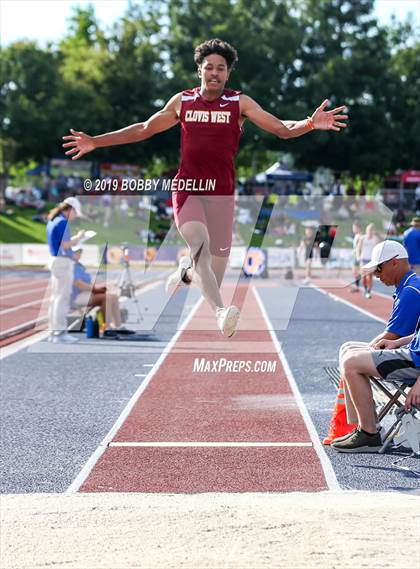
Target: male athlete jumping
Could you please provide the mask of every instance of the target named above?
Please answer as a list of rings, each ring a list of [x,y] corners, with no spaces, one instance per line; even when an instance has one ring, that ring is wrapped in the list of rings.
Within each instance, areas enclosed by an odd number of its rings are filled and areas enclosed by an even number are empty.
[[[190,257],[181,258],[177,272],[168,279],[168,287],[188,285],[192,280],[194,268],[200,279],[202,293],[215,311],[218,326],[225,336],[230,337],[235,333],[240,314],[239,309],[233,305],[225,307],[219,290],[223,279],[231,248],[234,204],[234,162],[243,123],[247,119],[259,127],[281,138],[290,138],[300,136],[315,129],[339,131],[346,126],[345,121],[344,106],[326,112],[329,101],[325,100],[308,119],[297,121],[282,121],[262,109],[254,100],[238,91],[224,88],[238,59],[236,50],[226,42],[219,39],[212,39],[201,44],[195,49],[194,58],[202,86],[175,94],[161,110],[144,122],[133,124],[120,130],[97,136],[92,136],[70,129],[71,135],[62,138],[68,141],[62,146],[71,148],[66,153],[74,160],[97,148],[142,141],[181,123],[181,160],[176,180],[184,180],[186,188],[190,183],[199,182],[201,187],[213,189],[199,194],[186,191],[173,191],[174,218],[179,231],[189,247]]]

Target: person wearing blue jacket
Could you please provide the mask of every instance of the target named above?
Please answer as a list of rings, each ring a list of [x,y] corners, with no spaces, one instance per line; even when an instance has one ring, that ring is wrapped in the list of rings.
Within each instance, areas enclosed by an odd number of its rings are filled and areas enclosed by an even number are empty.
[[[404,232],[404,245],[407,250],[409,262],[412,270],[414,270],[420,276],[420,217],[414,217],[411,222],[411,227]]]

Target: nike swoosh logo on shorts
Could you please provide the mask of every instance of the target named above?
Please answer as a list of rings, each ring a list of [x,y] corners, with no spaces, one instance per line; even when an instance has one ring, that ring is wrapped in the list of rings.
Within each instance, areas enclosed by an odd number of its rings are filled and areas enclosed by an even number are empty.
[[[229,249],[229,247],[225,247],[227,248],[220,248],[220,251],[225,251]]]
[[[229,103],[225,103],[225,104],[220,103],[220,107],[224,107],[228,105],[229,105]]]

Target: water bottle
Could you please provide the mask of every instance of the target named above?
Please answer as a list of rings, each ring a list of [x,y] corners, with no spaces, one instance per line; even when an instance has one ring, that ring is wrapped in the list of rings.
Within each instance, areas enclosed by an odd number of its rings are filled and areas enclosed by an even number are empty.
[[[86,321],[86,338],[92,338],[96,337],[94,335],[95,332],[94,327],[94,321],[92,317],[90,316],[89,316]]]

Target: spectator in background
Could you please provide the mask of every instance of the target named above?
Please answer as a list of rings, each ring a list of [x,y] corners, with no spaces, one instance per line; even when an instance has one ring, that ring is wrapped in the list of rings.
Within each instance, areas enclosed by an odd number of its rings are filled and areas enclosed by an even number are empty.
[[[371,260],[373,248],[379,243],[379,239],[375,233],[374,224],[369,224],[366,228],[366,232],[360,238],[357,253],[361,261],[362,265],[368,264]],[[362,272],[362,281],[364,288],[364,297],[370,299],[371,297],[371,293],[373,281],[373,272]]]
[[[110,226],[111,222],[112,213],[111,209],[112,203],[111,205],[112,200],[111,196],[105,193],[102,197],[102,203],[104,210],[104,227],[107,228]]]
[[[352,226],[353,238],[352,244],[353,246],[352,255],[353,259],[353,271],[354,283],[351,289],[352,292],[359,292],[360,288],[360,282],[361,278],[360,269],[359,245],[359,241],[361,237],[361,227],[359,222],[354,222]]]
[[[346,205],[348,210],[352,210],[354,207],[356,199],[356,190],[353,184],[351,184],[347,187],[346,192]]]
[[[104,316],[106,326],[117,329],[121,327],[121,316],[118,298],[116,294],[107,293],[106,286],[92,286],[92,278],[80,260],[83,249],[78,245],[73,247],[74,273],[74,277],[71,295],[71,303],[80,307],[87,307],[100,306]]]
[[[78,199],[74,197],[68,197],[48,214],[49,220],[46,227],[47,239],[51,257],[49,263],[49,267],[51,272],[52,290],[51,300],[49,308],[49,329],[51,334],[49,340],[55,343],[72,343],[78,341],[67,332],[67,314],[69,310],[74,267],[72,259],[73,254],[71,248],[77,245],[85,232],[80,230],[72,239],[70,233],[69,222],[78,216],[82,217],[81,205]]]
[[[402,208],[399,208],[396,214],[395,219],[395,223],[397,228],[401,228],[406,225],[406,216]]]
[[[300,250],[303,251],[305,260],[305,275],[304,284],[310,284],[311,275],[311,270],[313,255],[313,250],[315,243],[315,237],[313,229],[310,227],[305,227],[305,233],[301,241],[300,246]]]
[[[37,213],[37,214],[31,217],[32,221],[38,222],[43,224],[47,224],[48,222],[48,213],[46,212]]]
[[[122,198],[119,205],[120,207],[120,216],[124,221],[127,217],[129,209],[129,205],[127,199],[123,198]]]
[[[73,175],[71,175],[67,177],[67,189],[70,193],[74,193],[75,192],[77,183],[75,177],[74,179]]]
[[[411,227],[404,232],[404,245],[407,250],[408,254],[409,262],[412,270],[414,270],[420,276],[420,217],[414,217],[411,222]]]
[[[365,209],[366,203],[366,199],[367,193],[366,186],[364,182],[362,182],[360,186],[359,191],[358,197],[356,200],[356,208],[359,209]]]
[[[333,195],[338,196],[344,196],[345,194],[345,187],[340,178],[338,178],[335,183],[333,187]]]
[[[420,184],[418,184],[415,191],[415,204],[416,214],[420,214]]]
[[[67,180],[65,176],[61,171],[58,175],[56,182],[57,190],[58,190],[58,194],[65,194],[67,191]]]

